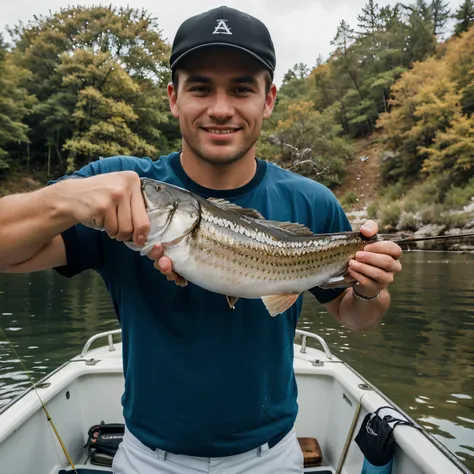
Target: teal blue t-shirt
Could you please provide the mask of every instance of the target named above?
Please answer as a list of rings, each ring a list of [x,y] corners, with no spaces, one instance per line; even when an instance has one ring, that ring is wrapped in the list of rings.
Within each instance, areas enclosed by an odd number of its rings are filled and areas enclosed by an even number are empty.
[[[100,274],[109,292],[122,329],[125,388],[122,399],[124,419],[129,430],[147,446],[175,453],[199,456],[223,456],[241,453],[282,437],[292,428],[297,414],[297,388],[293,368],[293,343],[296,325],[302,304],[302,297],[283,314],[271,318],[261,300],[239,300],[234,310],[230,310],[225,297],[202,289],[191,283],[182,288],[169,281],[153,267],[153,262],[100,232],[78,224],[62,233],[66,248],[67,265],[56,269],[62,275],[70,277],[91,268]],[[180,163],[180,155],[178,151],[155,161],[145,158],[118,156],[92,162],[74,175],[86,176],[131,169],[141,176],[163,181],[186,188],[206,197],[222,197],[243,207],[258,209],[266,219],[296,222],[307,226],[317,234],[350,230],[350,224],[334,195],[324,185],[257,159],[257,171],[253,179],[243,187],[227,191],[216,191],[201,187],[186,175]],[[330,301],[343,290],[310,290],[321,303]]]

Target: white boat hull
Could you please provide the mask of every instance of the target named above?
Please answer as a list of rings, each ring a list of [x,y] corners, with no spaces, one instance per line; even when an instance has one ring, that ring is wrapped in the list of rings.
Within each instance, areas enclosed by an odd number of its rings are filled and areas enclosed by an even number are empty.
[[[394,405],[352,369],[329,352],[307,347],[305,339],[301,345],[295,344],[294,366],[298,384],[299,400],[299,414],[296,421],[297,436],[317,438],[322,451],[324,469],[334,473],[341,462],[341,458],[358,403],[361,398],[361,408],[342,469],[340,474],[360,474],[364,457],[353,439],[358,430],[365,415],[381,406]],[[86,460],[84,449],[88,429],[102,420],[108,423],[123,422],[121,400],[124,384],[122,365],[122,343],[112,344],[109,334],[109,345],[88,351],[86,346],[82,353],[39,382],[37,390],[46,406],[67,449],[77,468],[83,467]],[[59,470],[67,468],[68,462],[48,421],[35,392],[31,388],[0,411],[0,474],[58,474]],[[452,474],[471,473],[453,455],[430,435],[408,426],[397,426],[394,433],[397,445],[392,474]],[[305,468],[305,472],[320,472],[323,467]],[[99,470],[111,472],[110,468],[87,466]],[[300,335],[309,335],[299,330]]]

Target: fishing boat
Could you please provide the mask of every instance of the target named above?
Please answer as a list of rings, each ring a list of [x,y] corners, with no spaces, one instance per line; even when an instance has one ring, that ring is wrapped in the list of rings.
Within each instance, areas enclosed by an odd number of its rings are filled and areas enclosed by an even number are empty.
[[[112,467],[94,464],[85,448],[90,427],[99,423],[123,423],[121,400],[124,384],[122,361],[122,344],[119,339],[121,329],[96,334],[85,343],[82,352],[39,381],[0,410],[0,474],[66,474],[75,470],[79,474],[112,472]],[[347,364],[332,353],[323,338],[307,331],[297,330],[294,345],[294,365],[298,386],[299,413],[296,422],[296,432],[304,452],[304,441],[310,440],[319,447],[321,457],[305,456],[305,473],[334,474],[361,474],[365,456],[355,440],[367,414],[375,414],[377,409],[393,410],[413,425],[399,425],[394,428],[395,451],[392,460],[391,474],[473,474],[456,456]],[[40,398],[44,404],[58,434],[58,438],[43,409]]]

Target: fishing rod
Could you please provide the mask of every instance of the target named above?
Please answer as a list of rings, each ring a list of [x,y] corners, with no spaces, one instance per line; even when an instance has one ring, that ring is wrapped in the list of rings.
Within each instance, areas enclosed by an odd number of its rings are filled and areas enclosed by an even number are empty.
[[[47,419],[51,426],[63,450],[63,451],[75,474],[78,474],[74,464],[60,436],[48,411],[42,399],[37,390],[34,382],[29,372],[25,366],[22,360],[19,356],[12,343],[7,337],[0,326],[0,332],[9,345],[15,355],[19,361],[23,368],[40,402]]]
[[[442,235],[438,236],[414,237],[409,237],[401,239],[397,239],[383,238],[383,240],[389,240],[395,243],[400,244],[408,244],[412,242],[428,241],[433,240],[455,239],[467,237],[474,237],[474,232],[468,232],[470,233]]]

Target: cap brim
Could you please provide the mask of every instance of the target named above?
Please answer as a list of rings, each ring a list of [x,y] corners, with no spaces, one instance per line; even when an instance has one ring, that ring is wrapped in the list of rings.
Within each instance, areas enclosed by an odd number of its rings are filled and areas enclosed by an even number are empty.
[[[253,52],[243,47],[236,45],[224,42],[213,42],[200,45],[190,49],[178,57],[170,66],[172,71],[175,69],[179,62],[180,62],[192,53],[204,48],[216,46],[223,47],[231,48],[243,51],[250,55],[259,61],[265,69],[269,70],[273,75],[274,70],[268,63],[259,56]]]

